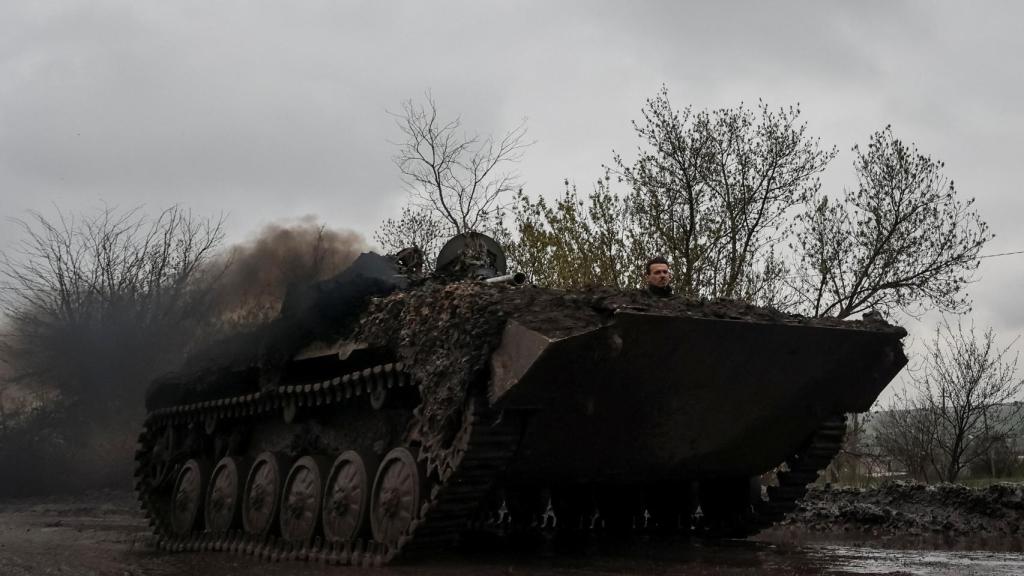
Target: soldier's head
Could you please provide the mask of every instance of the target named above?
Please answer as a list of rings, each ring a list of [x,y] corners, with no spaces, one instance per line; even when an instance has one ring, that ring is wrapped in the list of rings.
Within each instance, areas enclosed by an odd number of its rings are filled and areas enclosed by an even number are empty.
[[[652,258],[647,262],[645,270],[645,278],[649,286],[661,288],[667,287],[671,283],[672,275],[667,259],[661,256],[657,256]]]

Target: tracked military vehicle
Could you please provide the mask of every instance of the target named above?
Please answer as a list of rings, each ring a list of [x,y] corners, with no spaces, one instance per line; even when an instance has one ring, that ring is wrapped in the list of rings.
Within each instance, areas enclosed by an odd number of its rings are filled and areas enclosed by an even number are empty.
[[[906,362],[900,342],[906,331],[880,320],[844,321],[798,317],[730,301],[696,301],[605,289],[562,291],[531,286],[506,273],[502,250],[489,237],[458,236],[442,249],[434,275],[418,277],[413,254],[394,260],[366,253],[338,278],[289,294],[279,319],[264,331],[222,342],[151,386],[137,460],[137,493],[163,549],[228,551],[273,559],[292,558],[338,564],[379,564],[434,551],[477,531],[553,534],[697,531],[710,535],[743,536],[783,518],[841,447],[846,413],[865,411]]]

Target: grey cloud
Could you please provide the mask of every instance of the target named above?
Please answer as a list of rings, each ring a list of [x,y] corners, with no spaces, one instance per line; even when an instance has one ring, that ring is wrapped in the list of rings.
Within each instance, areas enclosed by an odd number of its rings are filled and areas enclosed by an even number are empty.
[[[106,203],[125,206],[183,203],[202,213],[228,213],[232,240],[242,239],[265,222],[313,213],[332,226],[352,228],[369,238],[378,221],[396,212],[405,198],[387,139],[399,137],[386,111],[430,88],[445,115],[461,115],[467,128],[498,132],[529,116],[531,137],[538,140],[520,166],[528,192],[556,194],[567,176],[586,188],[615,149],[629,155],[637,145],[628,123],[663,82],[678,106],[717,107],[763,99],[774,107],[801,101],[811,132],[842,151],[822,181],[834,193],[853,183],[849,147],[890,122],[897,134],[944,161],[962,193],[977,197],[977,207],[998,235],[993,251],[1024,249],[1024,200],[1015,171],[1024,142],[1024,77],[1018,72],[1024,39],[1017,31],[1024,7],[1009,2],[967,6],[952,2],[519,2],[123,2],[3,3],[0,7],[0,219],[56,204],[70,210]],[[1008,331],[1024,328],[1024,305],[1007,296],[1020,290],[1024,256],[984,265],[982,279],[973,288],[978,316],[1000,321]],[[0,249],[13,242],[13,229],[0,226]]]

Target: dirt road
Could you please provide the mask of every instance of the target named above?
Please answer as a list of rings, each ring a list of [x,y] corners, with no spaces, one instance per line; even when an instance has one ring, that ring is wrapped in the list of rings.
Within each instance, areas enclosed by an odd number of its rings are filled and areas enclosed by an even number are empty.
[[[216,576],[319,574],[428,575],[491,575],[600,576],[623,574],[707,575],[916,574],[1024,574],[1024,558],[1018,542],[1006,539],[984,543],[972,542],[963,539],[885,540],[884,547],[859,535],[857,542],[839,537],[806,534],[792,527],[769,532],[757,541],[702,542],[698,541],[640,542],[612,549],[596,545],[578,553],[516,557],[475,554],[443,557],[415,564],[376,569],[329,567],[299,563],[261,563],[249,557],[224,554],[165,554],[151,547],[145,522],[136,511],[131,494],[105,493],[86,497],[0,502],[0,575],[164,576],[177,575]],[[957,550],[982,546],[1005,551]]]

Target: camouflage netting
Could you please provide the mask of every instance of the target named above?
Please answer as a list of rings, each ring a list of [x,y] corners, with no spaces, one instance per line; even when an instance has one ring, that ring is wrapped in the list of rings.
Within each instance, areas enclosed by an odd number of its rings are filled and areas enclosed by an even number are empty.
[[[845,321],[807,318],[730,300],[700,301],[677,297],[659,298],[638,290],[622,291],[605,288],[591,288],[572,292],[537,287],[475,282],[446,284],[430,283],[374,301],[360,323],[355,338],[373,345],[391,347],[420,382],[424,393],[421,417],[427,435],[449,436],[469,391],[482,391],[488,377],[488,359],[499,344],[506,319],[513,318],[522,325],[542,332],[549,337],[564,337],[599,327],[611,321],[614,311],[624,309],[679,316],[733,319],[743,321],[837,326],[859,328],[903,330],[880,321]]]
[[[508,317],[555,339],[579,333],[610,323],[615,310],[624,309],[669,315],[772,323],[807,324],[904,332],[879,320],[851,321],[806,318],[730,300],[693,300],[680,297],[659,298],[638,290],[623,291],[607,288],[592,288],[570,291],[495,283],[426,281],[421,285],[370,300],[368,308],[364,304],[370,296],[388,293],[395,287],[370,279],[325,282],[314,291],[304,306],[294,306],[273,323],[250,333],[237,335],[196,354],[181,370],[154,383],[147,400],[148,409],[217,396],[245,393],[252,384],[251,371],[258,370],[260,386],[275,385],[289,357],[313,342],[332,343],[343,337],[393,349],[422,385],[425,399],[420,409],[421,431],[428,438],[449,438],[460,419],[468,391],[483,391],[487,380],[490,354],[498,347]]]
[[[451,436],[469,390],[474,382],[479,383],[486,369],[489,353],[498,345],[507,315],[501,304],[501,296],[507,290],[467,283],[430,284],[418,289],[396,293],[373,303],[361,322],[355,337],[373,346],[386,346],[398,352],[399,357],[422,385],[424,401],[420,409],[420,420],[424,428],[422,434],[432,437]]]

